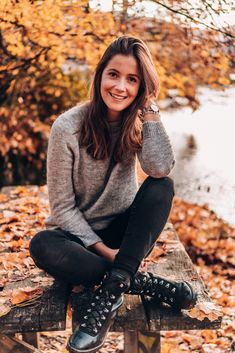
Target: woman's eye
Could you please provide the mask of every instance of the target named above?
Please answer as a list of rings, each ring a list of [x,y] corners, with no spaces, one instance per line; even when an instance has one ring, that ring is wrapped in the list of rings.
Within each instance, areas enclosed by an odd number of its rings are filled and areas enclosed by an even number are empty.
[[[138,80],[134,77],[130,77],[129,79],[132,83],[136,83],[137,81]]]
[[[108,74],[112,77],[117,77],[117,74],[115,72],[111,72]]]

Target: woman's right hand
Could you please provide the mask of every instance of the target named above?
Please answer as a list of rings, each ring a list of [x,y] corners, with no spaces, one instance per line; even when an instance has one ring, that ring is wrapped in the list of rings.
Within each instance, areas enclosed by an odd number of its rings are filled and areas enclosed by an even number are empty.
[[[119,251],[119,249],[113,249],[109,248],[106,252],[106,254],[102,256],[105,258],[105,259],[112,263],[114,262],[116,256]]]
[[[115,257],[119,251],[119,249],[112,249],[107,246],[102,242],[98,242],[89,247],[91,250],[99,255],[103,257],[108,261],[110,262],[114,262],[115,258]]]

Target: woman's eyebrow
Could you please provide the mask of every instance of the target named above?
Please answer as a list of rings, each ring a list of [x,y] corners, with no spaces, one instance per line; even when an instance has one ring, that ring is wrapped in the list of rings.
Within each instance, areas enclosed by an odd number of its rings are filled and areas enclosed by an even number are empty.
[[[117,73],[121,73],[116,69],[112,68],[109,68],[108,71],[113,71]],[[133,76],[138,78],[139,80],[139,75],[130,73],[128,73],[129,76]]]

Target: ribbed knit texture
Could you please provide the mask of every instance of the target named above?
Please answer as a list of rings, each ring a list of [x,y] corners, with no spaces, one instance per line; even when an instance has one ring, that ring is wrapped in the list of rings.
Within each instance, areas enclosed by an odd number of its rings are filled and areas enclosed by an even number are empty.
[[[136,167],[136,155],[127,154],[122,162],[112,166],[109,178],[105,178],[110,164],[110,159],[99,161],[92,159],[87,153],[85,148],[80,148],[78,143],[79,131],[82,119],[86,118],[87,110],[87,104],[73,108],[60,115],[53,124],[49,140],[47,160],[47,181],[51,214],[46,220],[46,228],[60,228],[78,236],[87,247],[101,240],[95,231],[107,227],[112,220],[130,206],[138,190]],[[169,139],[162,122],[152,121],[143,123],[143,143],[142,150],[137,154],[143,171],[153,177],[159,178],[168,175],[174,164],[174,158],[172,149]],[[118,139],[121,127],[119,122],[110,122],[110,128],[112,139],[112,149]]]

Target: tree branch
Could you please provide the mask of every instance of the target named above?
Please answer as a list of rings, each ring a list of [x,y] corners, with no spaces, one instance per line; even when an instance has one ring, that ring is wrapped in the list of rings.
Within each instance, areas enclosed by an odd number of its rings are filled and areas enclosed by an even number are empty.
[[[195,19],[191,16],[190,15],[180,11],[181,10],[177,10],[173,8],[172,8],[164,3],[161,2],[157,0],[150,0],[155,3],[156,3],[161,6],[165,8],[171,12],[172,12],[185,17],[189,19],[193,22],[199,24],[200,24],[210,29],[225,35],[231,38],[235,39],[235,35],[233,35],[233,34],[216,27],[217,26],[212,26],[205,23],[197,19]]]

